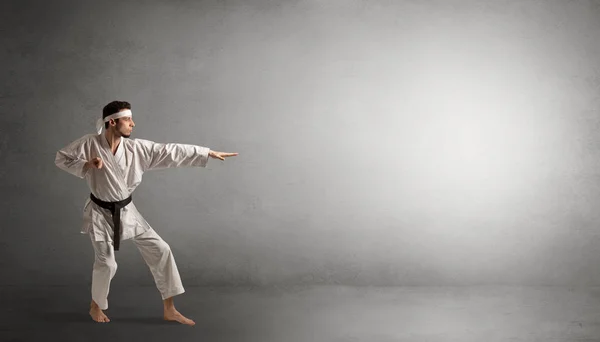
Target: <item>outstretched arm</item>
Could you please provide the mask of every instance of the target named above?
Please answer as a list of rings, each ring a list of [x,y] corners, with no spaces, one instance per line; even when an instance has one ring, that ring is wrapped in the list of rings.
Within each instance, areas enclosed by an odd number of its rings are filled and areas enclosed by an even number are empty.
[[[84,178],[90,167],[87,159],[85,146],[87,138],[86,140],[85,137],[79,139],[60,149],[56,154],[55,161],[55,165],[61,169],[79,178]]]
[[[136,139],[139,154],[142,158],[141,162],[145,171],[179,167],[205,167],[208,161],[210,150],[209,148],[195,145],[175,143],[158,143],[142,139]]]

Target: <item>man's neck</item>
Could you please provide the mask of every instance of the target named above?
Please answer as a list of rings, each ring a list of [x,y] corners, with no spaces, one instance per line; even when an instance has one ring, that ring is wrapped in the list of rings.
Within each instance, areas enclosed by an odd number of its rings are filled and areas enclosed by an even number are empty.
[[[114,155],[115,154],[120,142],[121,142],[121,137],[117,136],[113,133],[111,131],[107,130],[105,134],[105,137],[110,147],[113,154]]]

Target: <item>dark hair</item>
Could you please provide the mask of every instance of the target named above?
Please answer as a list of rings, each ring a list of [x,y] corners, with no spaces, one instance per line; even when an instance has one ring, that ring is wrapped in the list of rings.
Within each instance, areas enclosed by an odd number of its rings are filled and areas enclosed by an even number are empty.
[[[103,119],[110,115],[117,113],[123,109],[130,109],[131,111],[131,104],[125,101],[112,101],[103,108]],[[108,122],[105,122],[105,129],[108,129]]]

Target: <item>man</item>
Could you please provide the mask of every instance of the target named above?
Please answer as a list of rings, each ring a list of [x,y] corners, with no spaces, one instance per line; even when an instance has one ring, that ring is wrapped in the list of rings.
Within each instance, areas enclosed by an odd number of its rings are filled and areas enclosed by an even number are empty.
[[[170,143],[164,144],[141,139],[128,139],[135,125],[132,116],[131,105],[124,101],[112,101],[104,107],[102,119],[97,122],[97,134],[88,134],[59,150],[56,155],[55,164],[64,171],[86,180],[91,192],[90,196],[85,203],[83,213],[84,223],[80,233],[89,234],[95,254],[92,276],[90,316],[97,322],[110,322],[104,311],[109,307],[107,299],[111,282],[117,269],[115,254],[119,249],[120,241],[131,239],[138,248],[150,270],[163,300],[165,320],[174,321],[189,325],[195,325],[194,321],[185,317],[174,308],[173,297],[185,292],[178,271],[173,254],[169,246],[153,229],[137,210],[132,200],[131,195],[140,183],[144,172],[159,169],[179,167],[205,167],[210,157],[222,160],[227,157],[237,156],[238,153],[215,152],[206,147],[193,145]],[[103,124],[106,131],[102,135]]]

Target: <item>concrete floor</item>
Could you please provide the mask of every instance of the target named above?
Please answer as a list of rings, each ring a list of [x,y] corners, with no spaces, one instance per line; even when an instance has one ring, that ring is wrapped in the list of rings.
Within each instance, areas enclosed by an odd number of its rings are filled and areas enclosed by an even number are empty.
[[[358,341],[381,342],[396,341],[463,342],[524,341],[600,341],[600,289],[489,287],[462,287],[363,288],[323,286],[319,287],[288,289],[210,288],[188,287],[186,293],[176,299],[175,304],[181,312],[196,321],[196,326],[192,327],[162,321],[162,304],[155,287],[112,288],[109,300],[110,307],[106,312],[113,322],[101,324],[93,322],[87,313],[89,302],[88,289],[80,287],[0,287],[0,341],[94,341],[111,342],[140,340],[146,342],[220,341],[225,342],[301,342]]]

